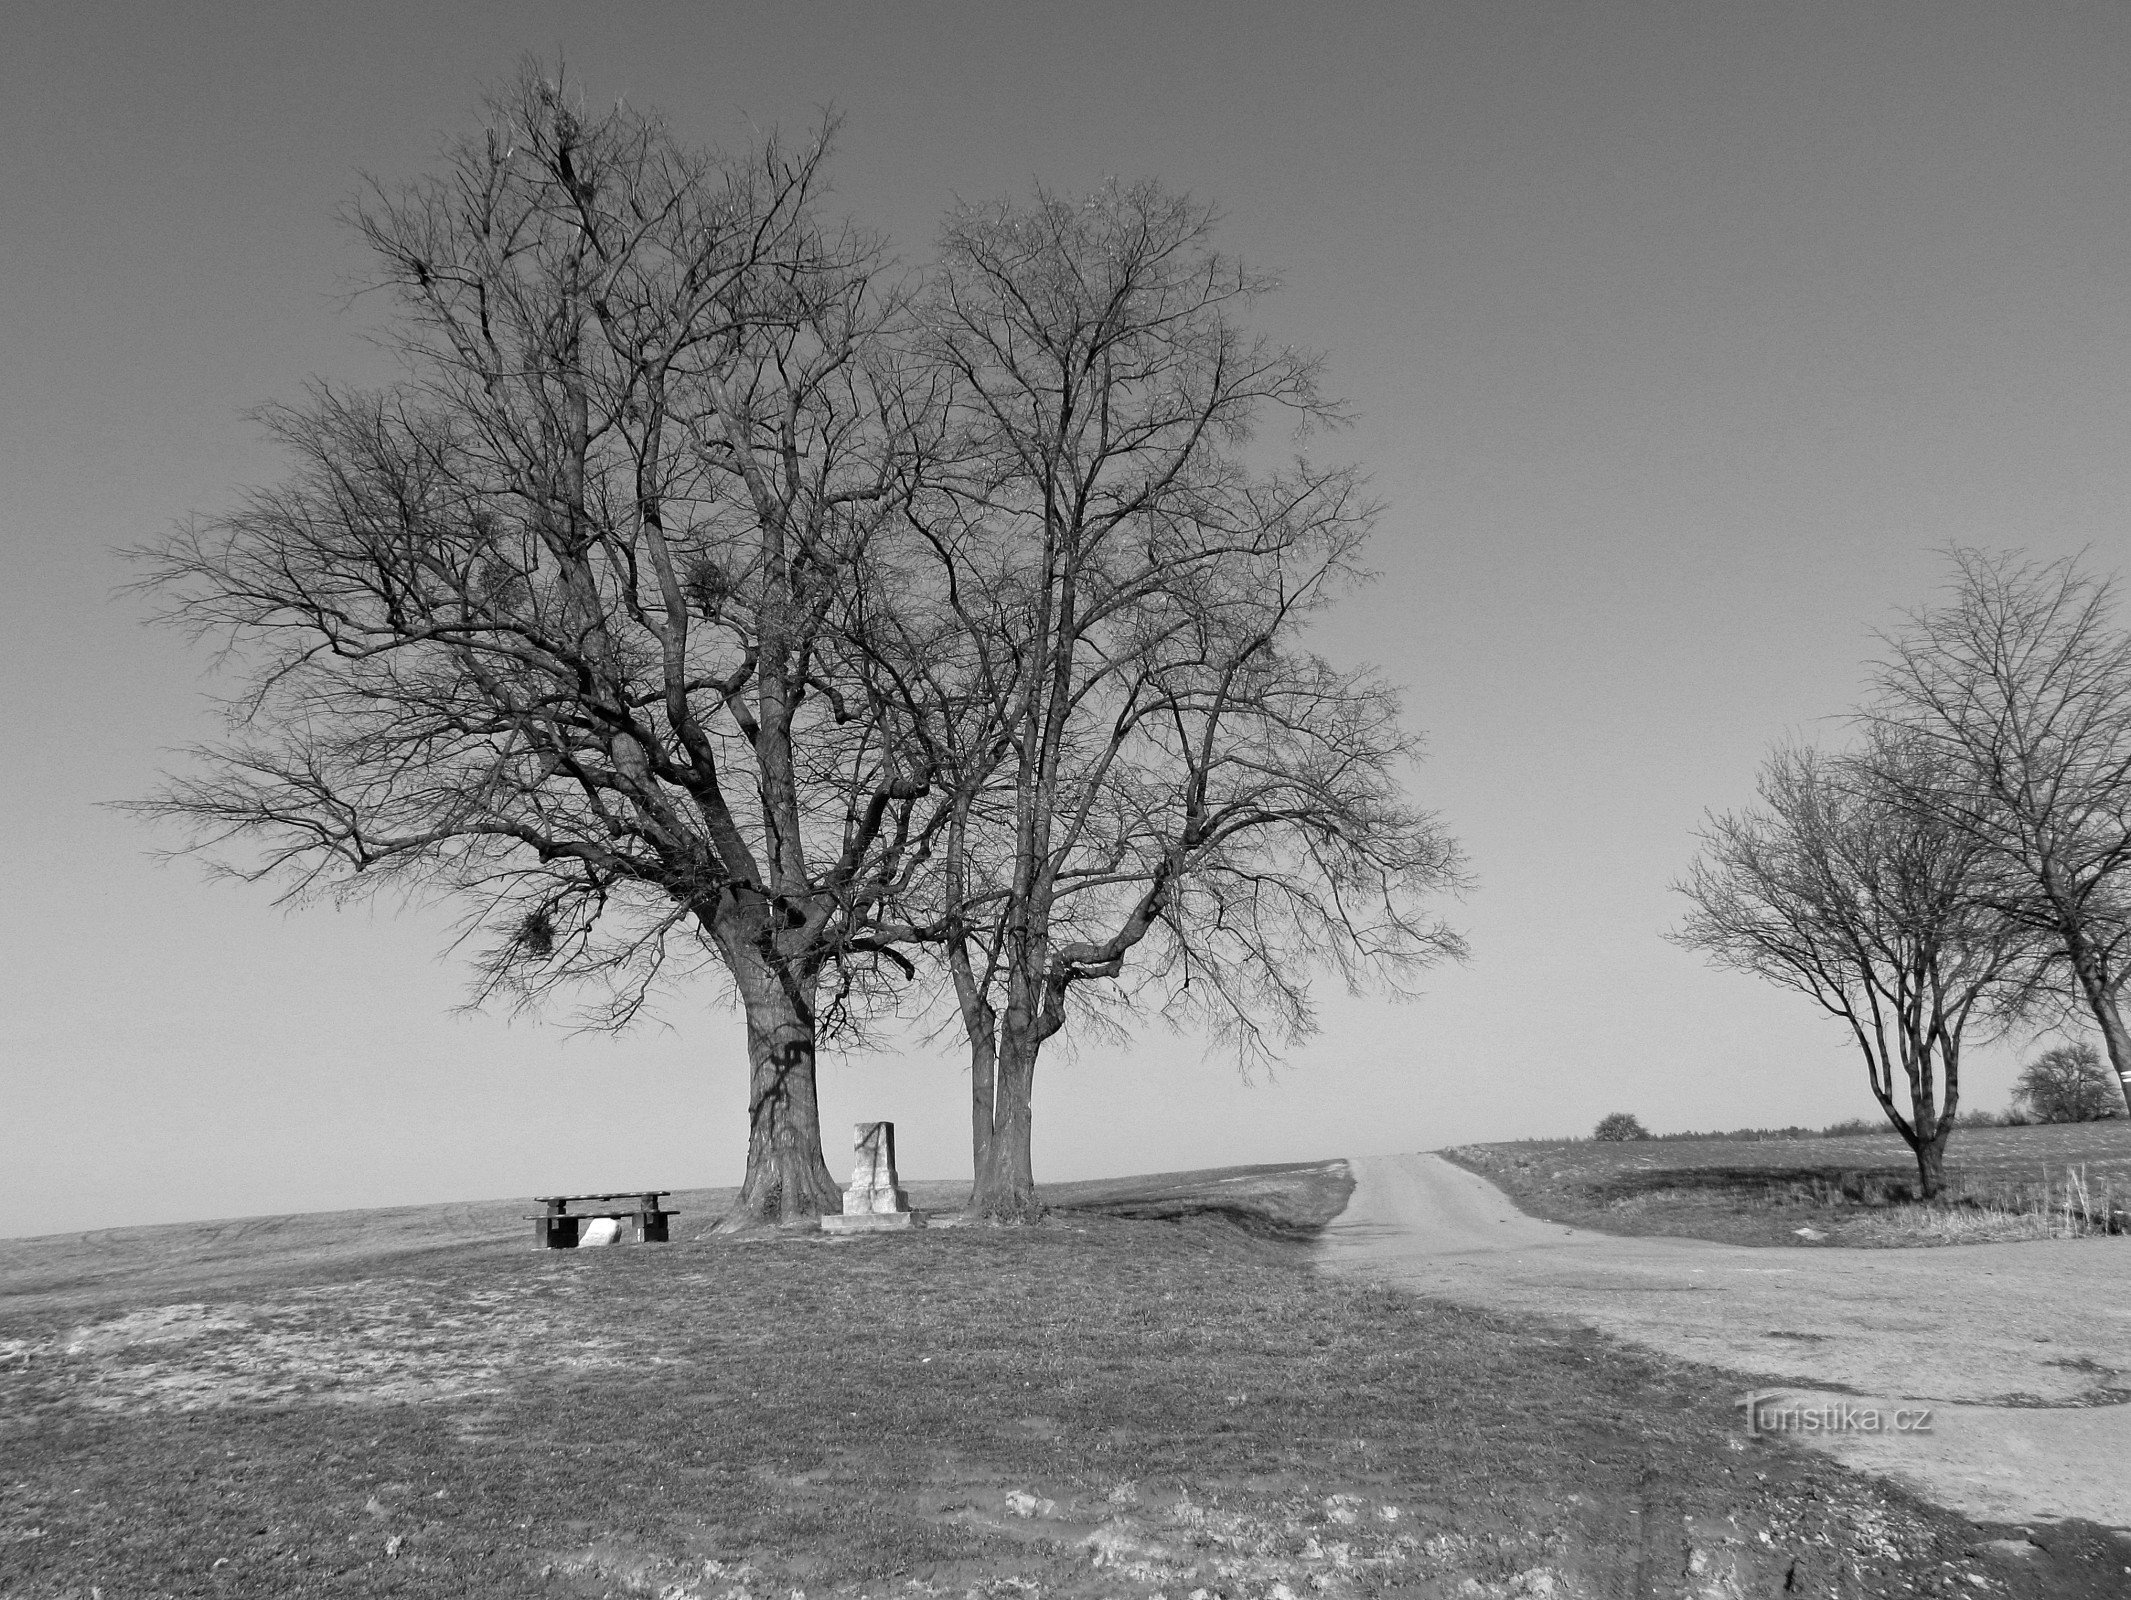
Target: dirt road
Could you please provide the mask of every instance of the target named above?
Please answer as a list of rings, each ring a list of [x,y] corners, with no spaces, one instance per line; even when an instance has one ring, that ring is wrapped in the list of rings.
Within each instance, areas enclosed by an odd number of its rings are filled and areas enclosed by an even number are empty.
[[[1524,1215],[1489,1182],[1429,1154],[1355,1160],[1353,1198],[1321,1243],[1325,1266],[1461,1302],[1579,1320],[1641,1345],[1741,1374],[1741,1393],[1782,1394],[1777,1410],[1846,1405],[1850,1416],[1930,1406],[1930,1431],[1799,1434],[1848,1464],[1899,1478],[1930,1498],[1981,1519],[2017,1522],[2076,1517],[2131,1530],[2131,1368],[2131,1240],[2093,1239],[1897,1250],[1767,1249],[1667,1238],[1625,1238],[1563,1227]]]

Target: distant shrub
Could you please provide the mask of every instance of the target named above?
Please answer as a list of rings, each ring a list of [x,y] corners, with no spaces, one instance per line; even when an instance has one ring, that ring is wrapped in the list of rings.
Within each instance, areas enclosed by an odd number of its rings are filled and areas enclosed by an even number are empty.
[[[2063,1123],[2102,1120],[2121,1114],[2124,1108],[2116,1080],[2093,1044],[2080,1043],[2055,1046],[2024,1067],[2015,1082],[2015,1098],[2041,1123]]]
[[[1610,1142],[1624,1142],[1646,1140],[1652,1137],[1635,1115],[1627,1113],[1614,1113],[1605,1117],[1598,1123],[1593,1136],[1596,1140]]]
[[[2015,1125],[2011,1120],[2011,1114],[1994,1113],[1981,1107],[1960,1112],[1956,1119],[1957,1126],[1963,1128],[1992,1128]]]

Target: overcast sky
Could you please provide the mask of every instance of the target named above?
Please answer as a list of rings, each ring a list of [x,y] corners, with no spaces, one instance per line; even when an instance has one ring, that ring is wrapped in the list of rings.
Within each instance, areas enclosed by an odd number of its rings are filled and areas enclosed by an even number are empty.
[[[1323,1033],[1256,1085],[1187,1037],[1047,1053],[1037,1088],[1038,1177],[1058,1178],[1581,1132],[1619,1108],[1663,1131],[1873,1115],[1855,1048],[1807,1002],[1707,968],[1664,942],[1700,814],[1741,803],[1772,740],[1838,737],[1878,627],[1931,593],[1946,543],[2016,546],[2123,567],[2131,470],[2131,8],[2024,3],[1169,5],[102,5],[15,6],[0,69],[0,518],[10,739],[0,836],[0,1233],[454,1197],[738,1181],[745,1149],[740,1027],[706,995],[617,1040],[458,1011],[466,984],[437,908],[277,909],[271,893],[151,859],[158,837],[102,804],[149,790],[169,748],[207,734],[208,661],[142,623],[113,552],[280,470],[244,412],[321,374],[363,380],[384,370],[342,294],[361,259],[333,217],[362,174],[414,174],[523,51],[561,52],[588,95],[660,108],[691,139],[729,144],[840,112],[839,199],[921,261],[948,203],[1151,174],[1222,207],[1224,246],[1286,280],[1260,325],[1323,351],[1361,421],[1332,445],[1366,464],[1390,507],[1372,557],[1382,577],[1323,631],[1329,653],[1386,667],[1432,747],[1417,788],[1468,849],[1479,887],[1454,913],[1474,951],[1411,1006],[1326,995]],[[967,1176],[967,1078],[951,1040],[824,1063],[824,1138],[840,1178],[853,1119],[894,1119],[907,1176]],[[1974,1060],[1968,1101],[2002,1106],[2023,1039]]]

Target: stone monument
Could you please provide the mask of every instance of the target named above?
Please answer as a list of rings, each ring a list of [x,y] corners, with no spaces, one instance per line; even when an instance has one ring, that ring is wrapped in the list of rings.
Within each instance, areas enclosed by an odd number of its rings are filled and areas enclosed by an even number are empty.
[[[894,1158],[894,1125],[889,1122],[856,1123],[854,1140],[857,1162],[850,1185],[843,1195],[843,1214],[821,1217],[823,1231],[842,1233],[924,1227],[924,1215],[910,1208],[907,1196],[900,1186]]]

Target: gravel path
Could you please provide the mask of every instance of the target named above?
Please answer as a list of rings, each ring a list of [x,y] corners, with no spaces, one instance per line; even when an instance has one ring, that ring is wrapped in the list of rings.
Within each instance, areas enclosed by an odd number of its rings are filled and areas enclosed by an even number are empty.
[[[2131,1240],[2087,1239],[1899,1250],[1745,1248],[1695,1240],[1621,1237],[1564,1227],[1525,1215],[1492,1183],[1429,1154],[1354,1160],[1355,1193],[1320,1245],[1325,1266],[1465,1303],[1576,1319],[1652,1349],[1739,1373],[1781,1409],[1847,1407],[1845,1431],[1797,1435],[1852,1466],[1897,1477],[1930,1498],[1978,1518],[2019,1523],[2075,1516],[2131,1530],[2131,1291]],[[1892,1432],[1892,1413],[1930,1406],[1930,1432]],[[1877,1413],[1886,1432],[1861,1431],[1854,1418]]]

